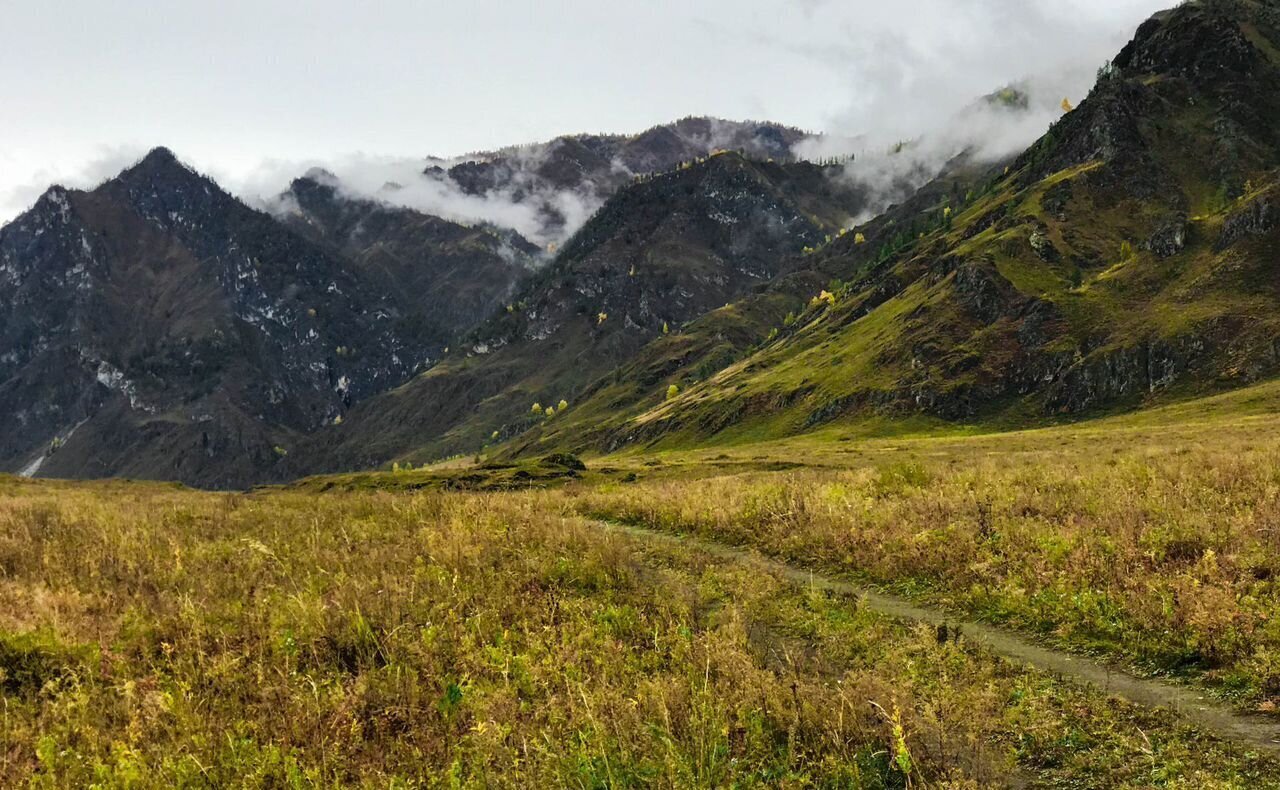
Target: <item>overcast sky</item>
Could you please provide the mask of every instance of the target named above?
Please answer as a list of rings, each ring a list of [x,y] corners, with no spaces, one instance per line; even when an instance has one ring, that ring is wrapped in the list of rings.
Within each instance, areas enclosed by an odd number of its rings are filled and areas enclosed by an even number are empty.
[[[581,131],[635,131],[689,114],[774,120],[821,131],[909,136],[945,119],[960,106],[1012,79],[1098,65],[1117,50],[1141,20],[1173,0],[830,0],[477,0],[457,1],[244,0],[145,2],[130,0],[0,0],[0,222],[12,218],[52,182],[89,187],[160,143],[238,192],[259,187],[262,172],[357,154],[376,156],[448,155]]]

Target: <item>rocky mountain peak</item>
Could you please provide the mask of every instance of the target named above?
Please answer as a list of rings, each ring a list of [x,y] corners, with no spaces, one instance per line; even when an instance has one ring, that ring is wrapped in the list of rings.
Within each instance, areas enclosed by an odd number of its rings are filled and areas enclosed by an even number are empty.
[[[135,164],[121,172],[114,180],[138,184],[148,183],[155,184],[173,184],[178,181],[186,181],[194,178],[200,178],[194,169],[181,162],[173,152],[166,147],[160,146],[153,149]]]
[[[1183,4],[1149,18],[1112,62],[1099,70],[1099,79],[1089,97],[1074,111],[1064,116],[1040,141],[1021,156],[1016,166],[1025,184],[1067,168],[1094,162],[1110,162],[1109,175],[1140,199],[1156,199],[1169,194],[1181,168],[1162,168],[1150,158],[1153,151],[1175,148],[1196,156],[1195,167],[1209,166],[1228,195],[1238,195],[1250,169],[1273,166],[1280,139],[1274,119],[1280,116],[1280,35],[1280,10],[1274,2],[1259,3],[1248,0],[1208,0]],[[1198,129],[1194,121],[1197,112],[1213,115],[1212,128]],[[1152,119],[1165,116],[1169,122],[1152,123]]]
[[[1274,49],[1277,42],[1276,26],[1280,24],[1280,12],[1274,3],[1256,3],[1245,0],[1205,0],[1204,2],[1188,3],[1153,16],[1139,28],[1134,38],[1114,59],[1114,66],[1125,72],[1176,74],[1201,80],[1252,77],[1258,69],[1273,66],[1263,48]]]
[[[141,215],[161,227],[170,227],[183,224],[194,227],[206,222],[215,216],[231,211],[248,209],[214,182],[178,159],[169,148],[157,147],[139,161],[96,189],[95,193],[128,203]]]
[[[72,209],[71,202],[72,190],[60,185],[53,185],[46,190],[27,213],[15,220],[15,225],[21,224],[23,220],[35,217],[39,218],[44,222],[55,218],[65,222],[70,217]]]

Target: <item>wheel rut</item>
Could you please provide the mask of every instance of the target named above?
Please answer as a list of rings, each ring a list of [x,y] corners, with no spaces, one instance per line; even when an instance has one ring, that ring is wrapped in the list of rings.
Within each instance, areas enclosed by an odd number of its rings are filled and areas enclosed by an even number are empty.
[[[869,609],[897,619],[959,628],[964,637],[1011,661],[1086,685],[1144,707],[1169,709],[1205,733],[1257,748],[1274,756],[1280,756],[1280,720],[1241,711],[1193,687],[1157,678],[1144,678],[1092,658],[1045,646],[1014,632],[974,620],[966,620],[942,609],[920,605],[907,599],[762,555],[756,550],[711,541],[703,538],[669,533],[601,519],[598,523],[607,529],[650,540],[659,540],[687,546],[719,558],[748,563],[792,582],[834,592],[859,596]]]

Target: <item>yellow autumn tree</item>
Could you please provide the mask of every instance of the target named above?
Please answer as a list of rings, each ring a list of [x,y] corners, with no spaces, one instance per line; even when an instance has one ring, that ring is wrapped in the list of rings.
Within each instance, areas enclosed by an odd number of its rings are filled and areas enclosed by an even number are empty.
[[[1064,113],[1072,112],[1074,108],[1068,98],[1064,98],[1061,103],[1061,107]]]
[[[678,396],[679,392],[680,392],[679,388],[676,384],[672,384],[667,388],[666,395],[666,399],[669,400],[673,399]]]

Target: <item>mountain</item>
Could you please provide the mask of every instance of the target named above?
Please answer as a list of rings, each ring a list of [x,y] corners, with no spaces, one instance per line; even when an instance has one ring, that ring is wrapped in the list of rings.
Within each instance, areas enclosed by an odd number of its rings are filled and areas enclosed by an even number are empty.
[[[207,486],[243,485],[258,479],[287,453],[296,436],[333,422],[350,404],[400,382],[428,360],[434,337],[415,329],[401,309],[403,284],[393,289],[393,277],[366,277],[346,260],[305,239],[225,193],[215,183],[184,166],[167,149],[156,149],[134,166],[90,192],[52,188],[31,209],[0,231],[0,418],[12,428],[0,435],[0,462],[13,471],[75,477],[118,475],[176,479]]]
[[[0,439],[0,469],[42,476],[131,476],[170,479],[211,487],[237,487],[286,474],[288,456],[314,434],[331,431],[357,402],[393,387],[434,362],[486,319],[504,310],[546,261],[545,252],[512,229],[483,223],[464,224],[379,200],[356,198],[322,170],[296,179],[267,214],[252,210],[161,148],[91,192],[52,187],[31,210],[0,230],[0,415],[16,428]],[[520,172],[495,189],[587,190],[597,202],[634,181],[631,168],[675,168],[723,144],[784,157],[801,134],[781,126],[688,119],[635,136],[579,136],[491,155]],[[673,275],[693,289],[669,314],[683,321],[700,311],[705,298],[725,299],[743,282],[767,279],[773,248],[765,245],[759,254],[734,251],[737,263],[759,269],[749,274],[729,270]],[[709,289],[697,284],[704,274],[717,282]],[[474,337],[468,354],[485,346]],[[547,204],[564,209],[564,197]]]
[[[504,456],[695,445],[788,436],[836,424],[1032,426],[1242,385],[1280,372],[1280,221],[1280,8],[1274,0],[1203,0],[1155,15],[1099,74],[1093,91],[1026,151],[1003,158],[977,144],[936,172],[950,134],[902,145],[867,162],[822,166],[795,159],[806,135],[780,126],[687,119],[633,136],[581,135],[433,164],[422,177],[455,195],[536,209],[545,221],[529,235],[356,197],[322,171],[294,181],[274,217],[249,209],[162,149],[92,192],[51,189],[31,211],[0,231],[0,415],[17,428],[0,437],[0,465],[45,475],[136,475],[223,486],[488,449]],[[979,101],[977,111],[998,125],[1027,105],[1014,88]],[[534,244],[576,230],[553,256]]]
[[[778,277],[742,297],[650,342],[623,365],[596,380],[581,393],[572,409],[552,420],[538,421],[500,448],[505,457],[559,450],[609,452],[652,438],[647,424],[638,427],[636,417],[666,403],[671,385],[682,391],[694,387],[797,330],[804,315],[824,293],[841,292],[845,281],[863,277],[885,254],[886,246],[902,243],[903,228],[923,228],[934,222],[940,207],[962,197],[1002,172],[1004,165],[960,155],[901,204],[893,205],[874,219],[805,254],[786,260]],[[736,414],[700,414],[697,435],[707,438],[736,425]],[[668,430],[661,422],[657,436]],[[874,298],[865,303],[868,308],[875,304]]]
[[[703,117],[689,117],[633,135],[582,134],[562,136],[546,142],[476,153],[452,159],[432,159],[423,174],[469,196],[504,200],[535,207],[542,224],[540,235],[553,238],[569,234],[614,193],[638,175],[667,171],[717,151],[732,150],[754,159],[788,161],[794,159],[797,145],[813,136],[800,130],[770,122],[742,122]]]
[[[823,243],[866,208],[864,195],[837,177],[839,168],[751,160],[732,151],[708,157],[673,171],[639,179],[616,194],[514,300],[507,310],[482,325],[442,362],[405,385],[355,408],[343,425],[318,437],[305,453],[299,471],[349,468],[381,463],[409,452],[421,457],[476,449],[487,437],[514,435],[541,419],[531,413],[532,403],[555,407],[562,400],[573,402],[594,380],[632,359],[647,343],[757,287],[763,287],[784,270],[790,257]]]
[[[440,351],[460,334],[474,327],[504,305],[522,279],[539,263],[540,249],[513,231],[489,226],[467,226],[410,209],[341,194],[332,176],[319,170],[294,181],[278,203],[289,208],[278,215],[287,227],[354,263],[362,278],[378,282],[395,298],[401,320],[419,327],[418,334]]]
[[[955,423],[1031,425],[1240,385],[1280,372],[1280,220],[1280,125],[1280,10],[1275,2],[1215,1],[1186,4],[1151,18],[1100,76],[1090,96],[1015,161],[963,193],[939,192],[911,219],[890,213],[814,253],[822,270],[842,273],[799,310],[767,335],[754,326],[761,345],[715,374],[678,365],[652,371],[647,399],[582,431],[547,426],[513,444],[515,448],[586,447],[605,450],[640,443],[670,446],[795,434],[839,421],[894,420],[918,414]],[[668,400],[654,395],[673,383],[681,394]],[[745,314],[748,302],[727,309]]]

